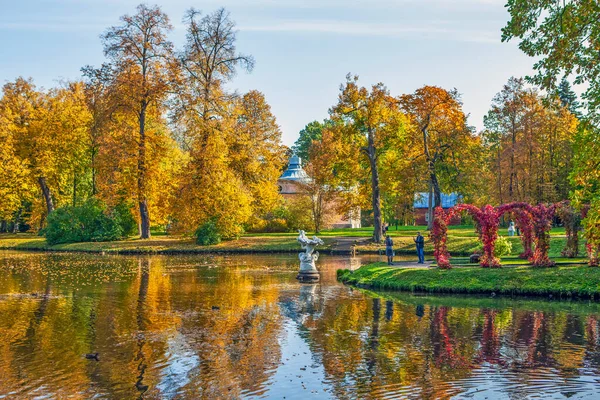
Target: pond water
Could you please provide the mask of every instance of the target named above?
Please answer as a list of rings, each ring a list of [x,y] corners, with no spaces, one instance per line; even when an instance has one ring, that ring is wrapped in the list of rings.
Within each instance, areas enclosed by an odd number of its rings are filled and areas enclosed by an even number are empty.
[[[440,398],[511,399],[534,398],[600,398],[600,305],[586,302],[563,302],[372,293],[337,284],[334,271],[339,268],[356,268],[363,260],[323,255],[319,261],[323,280],[317,285],[300,285],[295,279],[298,262],[296,256],[112,256],[0,252],[0,398],[204,398],[208,399],[267,398],[305,399],[310,398]],[[98,352],[98,360],[86,358],[86,354]]]

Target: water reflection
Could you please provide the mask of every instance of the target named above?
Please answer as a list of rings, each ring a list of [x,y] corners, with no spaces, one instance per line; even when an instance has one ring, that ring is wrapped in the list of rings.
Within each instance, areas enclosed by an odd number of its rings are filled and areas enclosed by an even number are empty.
[[[600,358],[599,327],[600,305],[592,303],[567,303],[503,299],[421,296],[364,292],[340,285],[335,280],[336,268],[355,268],[357,260],[323,256],[320,260],[322,279],[318,285],[298,284],[294,278],[298,264],[295,256],[194,257],[142,257],[5,253],[0,254],[0,398],[54,397],[143,398],[369,398],[397,397],[410,398],[519,398],[536,397],[593,398],[600,395]],[[85,358],[85,354],[99,352],[99,361]]]

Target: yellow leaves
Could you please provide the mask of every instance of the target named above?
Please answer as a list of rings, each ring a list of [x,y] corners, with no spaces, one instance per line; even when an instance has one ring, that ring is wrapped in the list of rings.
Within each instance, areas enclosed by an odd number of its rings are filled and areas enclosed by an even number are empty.
[[[281,132],[261,92],[251,91],[227,105],[223,103],[222,108],[232,110],[218,118],[205,120],[200,118],[194,118],[192,124],[185,126],[191,145],[186,165],[178,175],[177,198],[172,209],[174,220],[173,231],[193,233],[199,225],[212,217],[217,217],[217,223],[227,237],[237,237],[242,231],[243,225],[247,223],[252,215],[256,217],[263,215],[276,207],[279,199],[276,181],[280,174],[284,159],[284,148],[280,143]]]

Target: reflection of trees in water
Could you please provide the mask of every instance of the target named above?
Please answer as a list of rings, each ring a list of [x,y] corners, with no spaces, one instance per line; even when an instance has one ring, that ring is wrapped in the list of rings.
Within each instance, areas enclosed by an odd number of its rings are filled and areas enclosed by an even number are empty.
[[[23,259],[0,279],[0,287],[8,294],[21,288],[38,296],[0,297],[0,337],[8,339],[0,343],[0,394],[19,389],[25,376],[30,385],[18,394],[28,398],[33,388],[44,385],[46,393],[58,398],[78,392],[89,398],[96,394],[111,398],[186,396],[190,398],[242,397],[249,393],[262,394],[279,363],[281,353],[278,340],[285,317],[296,321],[316,361],[321,361],[334,395],[343,398],[363,398],[380,389],[406,388],[422,397],[444,398],[461,393],[458,385],[452,386],[447,383],[471,377],[488,364],[510,370],[510,381],[529,384],[531,371],[555,368],[561,379],[580,375],[583,367],[600,371],[598,315],[566,311],[532,311],[517,307],[511,309],[435,306],[425,297],[420,305],[373,298],[346,287],[326,284],[296,286],[293,275],[241,272],[235,268],[219,269],[200,268],[188,258],[182,258],[189,267],[169,271],[177,262],[177,258],[155,257],[120,257],[101,259],[98,265],[88,264],[85,257],[72,257],[74,269],[60,271],[66,258],[52,257],[44,269],[37,265],[29,272]],[[86,267],[92,285],[75,290]],[[83,353],[100,351],[100,362],[85,360]],[[105,271],[114,271],[121,279],[105,280]]]
[[[222,269],[218,273],[205,275],[205,271],[196,271],[194,277],[176,275],[178,289],[184,292],[175,297],[175,307],[183,312],[192,312],[193,314],[184,319],[179,332],[185,336],[191,348],[200,360],[200,366],[193,372],[191,382],[185,387],[187,397],[194,398],[239,398],[246,392],[259,393],[265,390],[265,383],[274,372],[281,354],[277,338],[282,326],[277,303],[279,293],[278,278],[268,275],[243,274],[233,269]],[[213,305],[220,308],[212,310]]]
[[[598,317],[594,315],[589,315],[586,320],[586,344],[585,349],[584,364],[590,367],[595,369],[600,373],[600,355],[599,330]]]
[[[448,386],[446,382],[468,378],[485,363],[513,370],[512,379],[527,384],[530,368],[557,368],[565,378],[582,373],[577,369],[592,362],[597,369],[600,359],[597,319],[588,317],[584,324],[580,316],[566,313],[551,313],[537,311],[453,308],[442,306],[417,306],[386,302],[384,312],[380,299],[355,299],[351,298],[332,298],[324,305],[323,314],[310,333],[314,349],[318,351],[337,397],[359,397],[374,390],[390,387],[416,388],[425,397],[445,398],[460,393],[460,388]],[[580,337],[585,331],[586,352]]]
[[[496,326],[496,317],[499,311],[485,308],[481,311],[483,315],[483,325],[481,328],[480,348],[478,356],[474,361],[478,364],[485,362],[493,365],[496,364],[506,367],[507,365],[501,354],[501,342],[498,330]]]
[[[135,387],[140,393],[140,398],[147,391],[149,386],[143,383],[145,371],[147,367],[146,358],[144,354],[144,349],[146,342],[145,332],[147,323],[146,325],[145,306],[146,298],[148,291],[150,270],[150,260],[144,257],[139,259],[140,281],[136,311],[137,331],[137,338],[136,338],[138,350],[136,354],[136,361],[139,361],[137,368],[139,374],[136,378]]]

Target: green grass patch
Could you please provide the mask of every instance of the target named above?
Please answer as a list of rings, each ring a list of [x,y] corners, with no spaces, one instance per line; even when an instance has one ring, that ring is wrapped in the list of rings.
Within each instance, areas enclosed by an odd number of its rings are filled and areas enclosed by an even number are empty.
[[[389,267],[382,263],[375,263],[364,266],[353,272],[346,270],[338,270],[338,279],[345,283],[370,288],[386,290],[415,291],[435,293],[494,293],[499,294],[544,296],[551,295],[558,297],[574,297],[595,298],[600,296],[600,268],[590,268],[586,266],[562,266],[551,268],[513,267],[515,268],[486,269],[478,267],[468,268],[457,268],[449,270],[417,268],[399,268]]]

